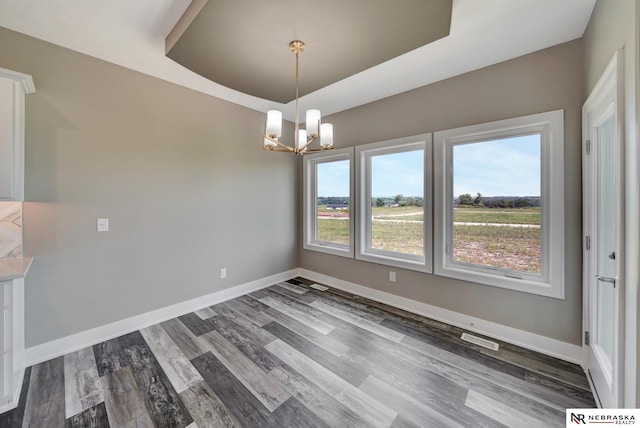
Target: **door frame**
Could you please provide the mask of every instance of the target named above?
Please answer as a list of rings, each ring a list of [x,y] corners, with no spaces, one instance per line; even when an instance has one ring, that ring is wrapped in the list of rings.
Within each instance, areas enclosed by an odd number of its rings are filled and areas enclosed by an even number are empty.
[[[597,405],[602,406],[589,372],[590,364],[589,347],[586,343],[586,336],[590,329],[592,304],[590,293],[590,283],[588,279],[592,273],[594,257],[590,247],[590,241],[593,234],[594,218],[591,208],[593,202],[595,157],[588,152],[595,153],[590,147],[591,131],[588,114],[590,107],[605,102],[607,98],[614,94],[617,133],[614,139],[615,148],[614,161],[616,168],[616,215],[617,225],[616,229],[617,241],[616,257],[618,261],[616,279],[618,316],[616,321],[618,334],[614,341],[615,347],[614,378],[616,407],[623,407],[624,399],[624,380],[625,308],[624,304],[625,286],[624,274],[625,270],[624,213],[625,204],[624,199],[625,170],[624,165],[624,49],[619,49],[614,54],[583,106],[582,113],[582,138],[583,226],[583,348],[583,365],[592,388]]]

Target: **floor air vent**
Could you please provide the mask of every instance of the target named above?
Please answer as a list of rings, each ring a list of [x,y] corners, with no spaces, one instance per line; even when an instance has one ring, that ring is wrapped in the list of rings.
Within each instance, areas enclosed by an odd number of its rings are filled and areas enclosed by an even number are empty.
[[[329,288],[315,283],[310,285],[309,286],[309,287],[320,291],[325,291]]]
[[[498,352],[499,347],[498,343],[481,338],[467,333],[463,333],[461,337],[462,340],[484,347]]]

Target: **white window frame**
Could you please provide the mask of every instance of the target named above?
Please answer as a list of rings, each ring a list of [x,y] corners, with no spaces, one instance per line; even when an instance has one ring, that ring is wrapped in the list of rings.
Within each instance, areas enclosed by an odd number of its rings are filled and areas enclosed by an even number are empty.
[[[565,253],[564,236],[564,127],[563,110],[559,110],[438,132],[434,134],[435,146],[434,168],[435,172],[435,203],[437,208],[435,214],[435,274],[467,281],[561,299],[564,299],[564,257]],[[541,274],[537,275],[453,261],[452,241],[453,233],[453,145],[526,135],[540,132],[541,138]]]
[[[432,272],[432,199],[432,133],[413,136],[363,145],[356,147],[356,189],[358,221],[356,223],[356,259],[391,266],[430,273]],[[377,155],[398,153],[418,149],[424,149],[423,216],[424,221],[423,252],[423,257],[375,249],[371,248],[372,197],[371,192],[371,157]]]
[[[355,189],[353,148],[347,148],[305,155],[303,159],[303,249],[317,251],[340,256],[353,258],[355,244],[354,225],[356,217],[354,210]],[[317,164],[331,162],[349,160],[349,193],[349,231],[350,237],[348,245],[316,240],[317,216],[316,212],[317,192]]]

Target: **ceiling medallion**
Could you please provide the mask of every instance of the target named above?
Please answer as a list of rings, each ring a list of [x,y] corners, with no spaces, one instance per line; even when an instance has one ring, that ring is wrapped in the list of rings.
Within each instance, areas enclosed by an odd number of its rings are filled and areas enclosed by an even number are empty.
[[[290,146],[281,142],[280,140],[282,129],[282,112],[275,110],[269,110],[267,113],[267,118],[263,140],[263,149],[273,151],[288,152],[301,155],[307,153],[315,152],[334,149],[333,130],[333,125],[329,123],[321,123],[321,114],[319,110],[311,109],[306,111],[306,129],[300,129],[299,119],[298,66],[299,54],[305,50],[305,44],[301,41],[295,40],[289,43],[290,50],[296,55],[295,127],[294,140],[294,146]],[[319,139],[319,147],[315,148],[309,147]]]

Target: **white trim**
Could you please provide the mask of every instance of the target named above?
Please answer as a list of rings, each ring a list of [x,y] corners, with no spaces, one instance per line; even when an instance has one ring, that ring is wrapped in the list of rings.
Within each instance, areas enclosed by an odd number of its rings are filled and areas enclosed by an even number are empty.
[[[436,275],[561,299],[565,298],[564,240],[564,110],[546,112],[436,132],[434,136],[434,204],[436,208],[434,214],[435,227],[434,234],[434,271]],[[452,173],[453,163],[453,147],[458,145],[518,136],[539,133],[541,148],[541,274],[537,275],[467,263],[453,261],[453,178]]]
[[[6,194],[0,195],[0,199],[19,200],[24,200],[24,173],[25,157],[24,153],[25,137],[25,94],[30,94],[36,91],[31,75],[0,68],[0,79],[7,80],[12,83],[12,109],[10,118],[12,123],[9,129],[11,135],[8,147],[11,162],[9,174],[9,187]]]
[[[303,249],[317,251],[339,256],[353,258],[355,245],[354,222],[355,222],[354,209],[354,151],[352,147],[306,155],[303,162]],[[323,163],[345,161],[349,161],[349,244],[345,245],[328,242],[324,242],[316,240],[317,217],[316,212],[317,196],[317,165]]]
[[[24,195],[25,158],[25,109],[26,103],[24,85],[26,81],[14,81],[13,102],[14,109],[13,126],[13,158],[12,163],[13,167],[12,188],[13,199],[24,201]]]
[[[412,136],[362,145],[355,147],[355,163],[356,190],[355,194],[357,215],[356,228],[356,242],[355,259],[428,273],[432,273],[432,229],[432,179],[433,175],[432,166],[432,133]],[[423,205],[422,209],[423,217],[423,257],[391,251],[371,249],[372,236],[372,175],[372,157],[408,152],[423,150]]]
[[[14,81],[19,83],[24,91],[25,94],[31,94],[35,92],[35,85],[32,76],[27,74],[6,69],[0,67],[0,76]]]
[[[413,300],[346,281],[305,269],[299,268],[299,275],[308,279],[379,302],[461,328],[500,340],[573,363],[581,365],[582,355],[580,346],[503,325]]]
[[[300,276],[392,306],[439,321],[548,355],[577,364],[581,364],[581,347],[565,342],[473,317],[339,279],[302,268],[297,268],[278,274],[256,280],[163,308],[78,333],[28,348],[26,352],[26,366],[31,366],[63,355],[176,317],[197,310],[247,294],[286,280]]]
[[[584,370],[586,378],[587,378],[589,386],[593,396],[596,403],[596,407],[599,408],[603,408],[602,404],[597,393],[590,374],[588,369],[585,364],[583,366]]]
[[[590,374],[589,378],[594,388],[598,385],[597,397],[605,407],[622,407],[624,403],[625,371],[624,353],[625,333],[625,293],[626,289],[625,270],[625,219],[624,215],[625,199],[625,171],[624,154],[625,150],[624,105],[624,49],[619,49],[613,56],[589,95],[582,108],[582,129],[583,145],[589,140],[591,145],[590,156],[582,152],[583,180],[583,235],[590,236],[591,250],[583,249],[583,331],[589,331],[591,336],[590,345],[585,347],[585,366]],[[597,155],[600,144],[595,129],[611,116],[615,120],[614,151],[614,179],[615,243],[616,264],[614,295],[614,322],[612,367],[599,345],[597,325],[598,301],[592,294],[597,287],[595,280],[598,264],[598,224],[597,210],[599,157]]]
[[[297,275],[297,268],[282,273],[259,279],[169,306],[138,315],[77,333],[32,347],[26,349],[26,365],[29,366],[49,360],[63,355],[158,323],[219,303],[244,295],[292,278]]]

